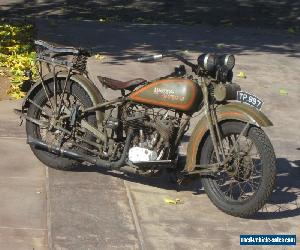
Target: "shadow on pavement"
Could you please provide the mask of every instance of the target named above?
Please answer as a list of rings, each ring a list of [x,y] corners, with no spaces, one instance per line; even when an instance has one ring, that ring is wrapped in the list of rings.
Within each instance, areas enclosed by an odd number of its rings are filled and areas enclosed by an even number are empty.
[[[162,171],[161,175],[157,176],[149,177],[140,176],[132,174],[125,174],[117,172],[112,171],[108,171],[98,168],[94,166],[81,166],[74,171],[83,172],[94,172],[115,177],[131,182],[139,183],[141,184],[168,190],[187,191],[191,191],[194,195],[204,194],[204,190],[202,188],[201,181],[198,179],[190,179],[186,181],[179,186],[177,184],[174,180],[172,176],[169,175],[166,171]]]
[[[100,53],[109,57],[109,59],[103,61],[102,64],[121,65],[127,65],[126,60],[134,60],[143,55],[151,53],[160,53],[167,50],[187,51],[194,51],[199,53],[227,53],[238,54],[269,53],[282,54],[291,57],[300,57],[300,37],[299,33],[291,34],[285,31],[269,30],[260,30],[256,28],[218,27],[203,25],[192,26],[180,25],[166,25],[152,24],[148,25],[138,24],[105,24],[95,21],[88,21],[45,19],[36,19],[38,34],[38,38],[47,41],[67,46],[83,47],[92,51],[93,54]]]
[[[142,0],[123,0],[107,1],[103,0],[95,1],[91,0],[83,1],[70,0],[66,1],[55,0],[51,1],[47,0],[20,0],[12,1],[4,0],[2,3],[2,11],[0,8],[0,16],[11,17],[16,16],[20,17],[24,16],[29,17],[50,17],[66,19],[74,19],[78,20],[82,19],[97,20],[104,22],[124,22],[147,23],[163,23],[202,24],[223,25],[227,26],[238,25],[257,27],[297,27],[300,23],[299,17],[300,7],[300,2],[297,0],[285,0],[281,1],[271,0],[224,0],[220,1],[188,0],[184,1],[178,0],[165,0],[161,1],[157,0],[150,1]]]
[[[44,19],[39,19],[37,22],[37,27],[40,31],[39,38],[47,41],[69,46],[83,47],[92,50],[92,53],[98,53],[109,56],[110,58],[101,62],[107,64],[124,65],[128,63],[124,60],[136,60],[139,56],[151,53],[159,53],[166,50],[193,51],[200,53],[212,52],[215,53],[231,53],[236,54],[271,53],[284,54],[291,57],[300,57],[300,36],[297,34],[292,35],[285,32],[273,30],[261,30],[253,28],[247,28],[247,29],[231,27],[226,28],[200,25],[196,26],[176,25],[163,25],[153,24],[149,25],[121,24],[102,24],[98,22],[70,21],[51,21]],[[57,22],[53,28],[51,22]]]
[[[251,219],[264,220],[287,218],[300,215],[300,204],[298,204],[300,195],[300,160],[291,162],[284,158],[277,158],[277,167],[278,171],[276,188],[267,204]],[[88,167],[81,167],[76,171],[83,172],[95,172],[120,178],[127,181],[155,187],[168,190],[175,190],[178,188],[177,184],[173,182],[169,175],[165,173],[158,177],[143,177],[131,175],[130,176],[114,172],[109,172],[90,166]],[[189,181],[180,186],[179,191],[190,191],[196,195],[205,194],[199,179],[190,179]]]
[[[277,179],[277,184],[276,188],[267,204],[262,210],[258,212],[254,218],[260,220],[265,220],[285,218],[292,217],[300,215],[300,205],[299,201],[300,197],[300,160],[290,162],[284,158],[277,158],[277,172],[278,170]]]

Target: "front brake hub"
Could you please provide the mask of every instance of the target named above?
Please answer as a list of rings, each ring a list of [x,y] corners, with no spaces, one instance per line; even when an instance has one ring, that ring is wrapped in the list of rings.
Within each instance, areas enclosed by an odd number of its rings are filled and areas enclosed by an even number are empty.
[[[246,155],[238,159],[236,159],[234,164],[232,165],[236,167],[235,168],[234,171],[229,172],[229,176],[230,175],[235,178],[235,180],[239,181],[240,182],[247,180],[251,175],[252,173],[252,161],[251,157]]]
[[[245,180],[249,178],[251,176],[252,172],[252,159],[251,157],[246,155],[242,158],[242,162],[240,164],[242,168],[241,174],[243,179]]]
[[[238,167],[237,166],[237,161],[233,155],[229,162],[225,165],[224,166],[229,176],[235,177],[234,176],[236,175]]]

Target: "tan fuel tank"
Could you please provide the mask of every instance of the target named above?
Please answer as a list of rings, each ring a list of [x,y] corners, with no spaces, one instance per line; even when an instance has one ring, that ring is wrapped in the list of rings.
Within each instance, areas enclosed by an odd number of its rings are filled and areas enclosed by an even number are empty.
[[[154,81],[135,91],[129,95],[129,99],[135,102],[142,103],[154,106],[163,107],[174,109],[179,111],[188,112],[194,112],[198,110],[203,98],[202,92],[200,86],[196,83],[189,79],[179,78],[170,78]]]

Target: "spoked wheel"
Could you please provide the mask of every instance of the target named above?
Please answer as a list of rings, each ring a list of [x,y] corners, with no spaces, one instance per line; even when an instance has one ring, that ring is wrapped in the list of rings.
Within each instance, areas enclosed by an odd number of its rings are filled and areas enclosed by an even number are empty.
[[[219,209],[231,215],[239,217],[249,217],[263,207],[273,191],[276,175],[275,156],[273,148],[267,136],[260,128],[252,126],[246,135],[241,137],[237,142],[237,146],[233,152],[234,157],[228,166],[213,176],[208,176],[202,179],[202,183],[209,198]],[[237,140],[239,135],[246,124],[239,122],[226,122],[221,125],[221,131],[223,138],[223,144],[225,156],[228,156],[230,150]],[[217,163],[216,156],[211,138],[208,137],[201,152],[200,160],[200,164]]]
[[[65,79],[57,79],[56,99],[54,96],[54,82],[46,84],[47,94],[43,88],[39,90],[31,101],[27,115],[39,121],[39,125],[27,120],[26,125],[27,136],[41,140],[51,145],[60,146],[64,148],[82,152],[90,149],[88,145],[80,140],[76,140],[76,137],[82,137],[88,140],[93,140],[93,136],[88,132],[81,128],[77,120],[74,125],[70,118],[63,118],[78,109],[79,111],[92,106],[92,102],[90,98],[83,88],[77,83],[70,80],[67,84],[64,92],[63,87]],[[38,149],[31,145],[31,149],[37,158],[46,165],[50,167],[62,170],[71,170],[78,166],[78,162]],[[83,118],[91,125],[96,126],[96,120],[95,113],[91,113]],[[55,110],[55,98],[57,102]]]

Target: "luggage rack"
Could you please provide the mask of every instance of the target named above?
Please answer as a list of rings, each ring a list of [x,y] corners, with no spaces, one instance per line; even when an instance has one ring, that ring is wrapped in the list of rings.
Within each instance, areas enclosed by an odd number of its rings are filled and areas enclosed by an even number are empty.
[[[45,91],[48,98],[50,94],[49,90],[47,90],[45,81],[47,80],[45,77],[46,75],[53,74],[54,87],[53,91],[53,95],[56,103],[58,85],[57,78],[59,73],[64,71],[66,74],[63,78],[65,79],[62,87],[64,93],[68,82],[72,76],[72,72],[75,71],[85,75],[88,77],[88,73],[86,69],[87,60],[90,54],[87,50],[81,48],[67,47],[58,47],[41,40],[34,41],[36,52],[36,57],[35,64],[40,81],[42,86]],[[26,92],[30,91],[31,87],[36,83],[32,78],[32,74],[31,70],[26,70],[25,75],[30,79],[23,82],[22,91]],[[42,72],[46,65],[46,73]]]
[[[70,71],[75,70],[81,73],[87,73],[86,69],[87,59],[90,54],[89,52],[81,48],[67,47],[58,47],[41,40],[36,40],[35,42],[36,50],[37,54],[36,61],[39,65],[38,70],[40,73],[40,77],[42,74],[42,63],[45,63],[47,67],[50,72],[55,72],[55,68],[59,66],[66,68]]]

